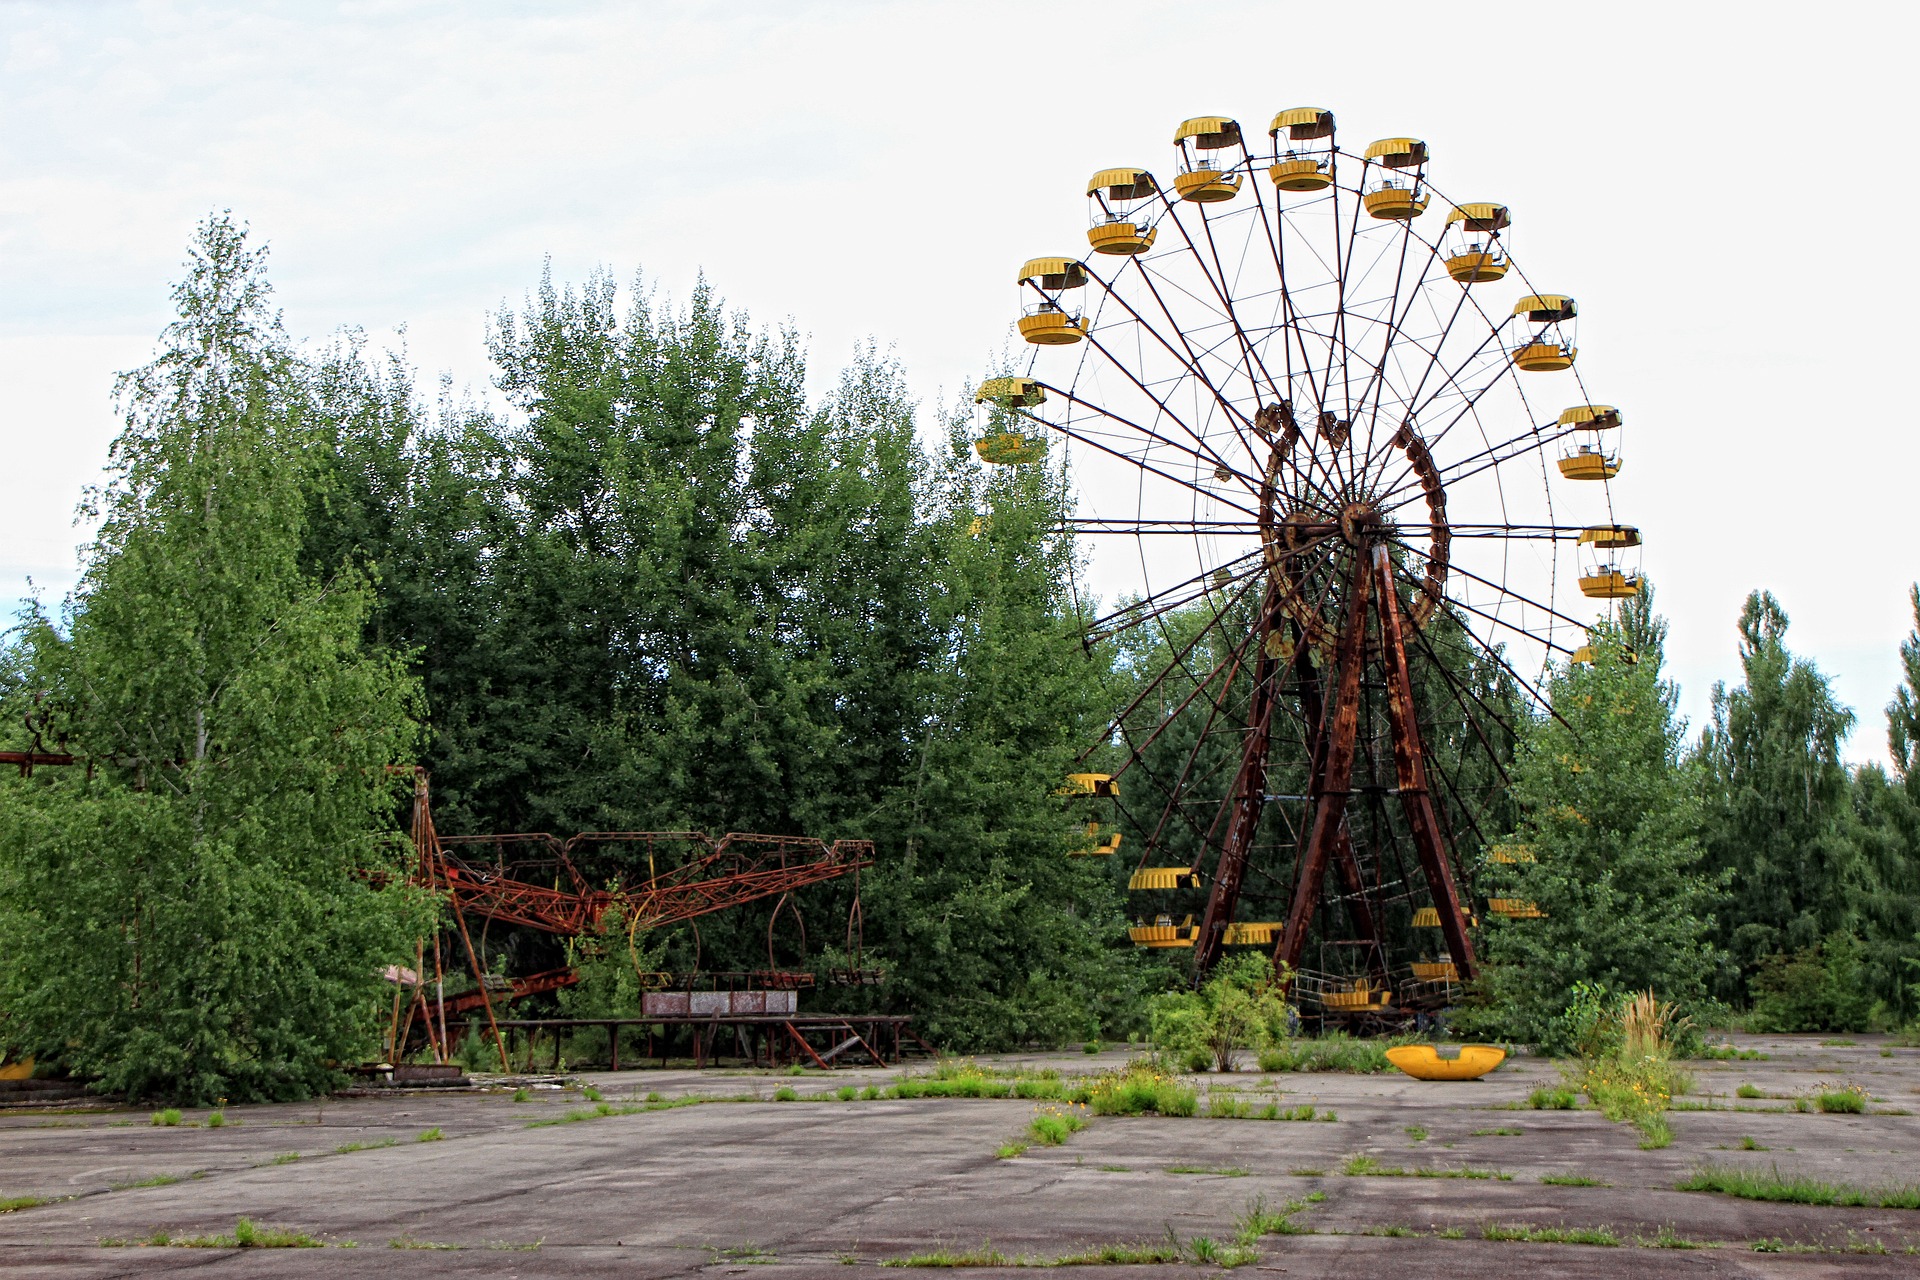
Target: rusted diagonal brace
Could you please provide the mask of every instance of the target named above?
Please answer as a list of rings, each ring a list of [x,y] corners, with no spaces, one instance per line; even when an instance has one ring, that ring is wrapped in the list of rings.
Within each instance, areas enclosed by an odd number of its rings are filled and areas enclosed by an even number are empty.
[[[1393,736],[1398,789],[1409,826],[1434,901],[1452,961],[1462,981],[1474,978],[1477,963],[1428,786],[1423,747],[1420,738],[1389,551],[1384,544],[1372,549],[1373,570],[1377,583],[1390,723]]]
[[[1349,614],[1338,643],[1338,681],[1330,718],[1326,726],[1326,746],[1321,771],[1310,787],[1315,799],[1299,867],[1293,900],[1274,954],[1275,965],[1285,965],[1289,973],[1298,969],[1313,912],[1319,901],[1329,855],[1340,834],[1351,787],[1359,713],[1361,676],[1366,657],[1366,628],[1370,578],[1365,562],[1356,556],[1349,592]]]
[[[822,1070],[830,1070],[829,1064],[817,1053],[792,1024],[788,1022],[782,1024],[793,1039]]]

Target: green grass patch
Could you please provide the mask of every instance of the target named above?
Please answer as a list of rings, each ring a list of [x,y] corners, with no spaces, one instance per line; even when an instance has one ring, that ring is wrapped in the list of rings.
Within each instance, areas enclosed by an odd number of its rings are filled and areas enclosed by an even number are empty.
[[[1664,1116],[1657,1114],[1638,1116],[1633,1120],[1642,1135],[1639,1145],[1642,1150],[1663,1149],[1671,1144],[1673,1137],[1671,1126]]]
[[[1018,1261],[988,1246],[973,1250],[937,1249],[900,1258],[882,1259],[879,1264],[883,1267],[918,1268],[1002,1267],[1022,1265]]]
[[[1055,1146],[1064,1144],[1070,1135],[1085,1127],[1086,1120],[1075,1111],[1058,1108],[1049,1108],[1032,1117],[1027,1130],[1032,1139],[1042,1145]]]
[[[1232,1269],[1257,1261],[1259,1257],[1258,1251],[1250,1245],[1217,1242],[1208,1237],[1203,1236],[1194,1238],[1187,1243],[1187,1252],[1195,1264],[1219,1266],[1223,1269]]]
[[[1152,1113],[1168,1116],[1189,1117],[1195,1115],[1198,1107],[1198,1093],[1172,1076],[1149,1067],[1135,1066],[1123,1071],[1108,1073],[1096,1078],[1087,1089],[1084,1102],[1095,1115],[1126,1115]]]
[[[1588,1187],[1611,1187],[1611,1183],[1583,1175],[1567,1173],[1542,1175],[1540,1182],[1545,1185]]]
[[[1318,1178],[1326,1176],[1325,1170],[1311,1167],[1295,1167],[1289,1169],[1288,1173],[1292,1176]]]
[[[783,1085],[776,1090],[773,1095],[773,1100],[777,1102],[790,1102],[798,1100],[799,1096],[796,1090],[790,1086]]]
[[[592,1086],[587,1086],[581,1089],[581,1095],[584,1100],[591,1102],[599,1102],[603,1100],[603,1096],[597,1088]]]
[[[160,1173],[144,1179],[125,1183],[111,1184],[111,1190],[120,1191],[150,1187],[170,1185],[177,1183],[182,1180],[180,1176],[167,1173]]]
[[[1729,1044],[1706,1046],[1700,1056],[1706,1059],[1723,1061],[1734,1060],[1746,1061],[1761,1060],[1768,1060],[1768,1055],[1754,1049],[1738,1049]]]
[[[522,1087],[515,1090],[510,1098],[512,1102],[518,1104],[530,1103],[532,1095],[529,1089]]]
[[[1856,1046],[1858,1042],[1854,1040],[1845,1038],[1833,1038],[1821,1040],[1820,1045],[1827,1047],[1852,1047]]]
[[[1472,1131],[1470,1135],[1475,1137],[1488,1136],[1520,1136],[1524,1133],[1523,1129],[1516,1127],[1497,1127]]]
[[[223,1111],[215,1110],[207,1116],[205,1123],[208,1128],[218,1128],[225,1127],[227,1121]]]
[[[1028,1149],[1028,1143],[1015,1140],[1001,1145],[995,1152],[996,1159],[1005,1160],[1017,1158]]]
[[[182,1121],[182,1113],[176,1108],[167,1108],[152,1113],[150,1120],[150,1125],[165,1127],[178,1127]]]
[[[1250,1171],[1244,1168],[1189,1165],[1168,1166],[1166,1171],[1170,1174],[1193,1175],[1208,1175],[1228,1177],[1241,1177],[1248,1176]]]
[[[300,1159],[300,1153],[296,1151],[290,1151],[277,1154],[266,1161],[260,1167],[278,1166],[293,1163]]]
[[[1180,1262],[1184,1255],[1178,1245],[1167,1243],[1116,1243],[1091,1246],[1080,1252],[1062,1255],[1051,1260],[1045,1265],[1059,1267],[1086,1265],[1154,1265]]]
[[[1830,1206],[1920,1210],[1920,1185],[1868,1187],[1781,1174],[1776,1167],[1763,1171],[1708,1164],[1677,1185],[1677,1190],[1712,1192],[1750,1200]]]
[[[1653,1238],[1637,1237],[1635,1243],[1643,1247],[1690,1250],[1706,1247],[1703,1243],[1679,1235],[1672,1224],[1665,1224]]]
[[[845,1085],[834,1091],[836,1099],[844,1102],[856,1100],[859,1094],[858,1086],[851,1085]]]
[[[1316,1038],[1303,1038],[1284,1041],[1261,1052],[1258,1056],[1258,1068],[1264,1072],[1333,1072],[1359,1074],[1374,1074],[1387,1070],[1391,1065],[1386,1057],[1386,1049],[1392,1045],[1335,1033]]]
[[[1262,1104],[1219,1092],[1210,1092],[1205,1113],[1208,1118],[1240,1119],[1268,1121],[1337,1121],[1337,1116],[1333,1111],[1320,1112],[1310,1103],[1287,1107],[1275,1102]]]
[[[321,1241],[304,1232],[280,1228],[258,1226],[250,1219],[243,1217],[237,1219],[233,1233],[219,1235],[170,1237],[159,1231],[146,1242],[151,1245],[190,1248],[323,1248]]]
[[[443,1129],[437,1126],[424,1131],[417,1135],[415,1141],[422,1143],[439,1141],[444,1140],[445,1136]]]
[[[1743,1099],[1760,1099],[1766,1096],[1764,1092],[1750,1083],[1744,1083],[1736,1089],[1736,1096]]]
[[[461,1246],[453,1244],[419,1240],[408,1235],[389,1239],[388,1246],[393,1249],[410,1250],[459,1250]]]
[[[1865,1090],[1857,1086],[1848,1086],[1841,1089],[1819,1092],[1813,1101],[1821,1113],[1861,1114],[1866,1111],[1870,1097]]]
[[[49,1203],[49,1198],[32,1195],[25,1195],[11,1198],[0,1198],[0,1213],[7,1213],[26,1209]]]
[[[1753,1136],[1749,1135],[1742,1138],[1739,1149],[1750,1151],[1766,1151],[1771,1149],[1757,1142]]]
[[[1429,1130],[1419,1126],[1405,1126],[1404,1131],[1413,1142],[1423,1142],[1429,1137]]]
[[[1542,1087],[1536,1089],[1529,1095],[1528,1106],[1537,1110],[1572,1110],[1578,1106],[1578,1093],[1572,1089],[1556,1087]]]
[[[1506,1225],[1489,1222],[1481,1229],[1481,1238],[1491,1241],[1593,1245],[1603,1247],[1619,1247],[1621,1240],[1611,1232],[1601,1228],[1573,1228],[1539,1227],[1522,1224]]]
[[[1357,1154],[1349,1158],[1341,1172],[1346,1176],[1432,1178],[1512,1181],[1515,1175],[1494,1170],[1483,1170],[1467,1168],[1421,1167],[1407,1168],[1383,1165],[1372,1155]]]
[[[398,1138],[388,1138],[382,1140],[367,1142],[353,1141],[341,1144],[334,1148],[334,1153],[342,1155],[364,1150],[387,1148],[398,1145]]]
[[[1358,1233],[1364,1236],[1401,1238],[1416,1236],[1417,1232],[1405,1226],[1397,1225],[1367,1227]]]

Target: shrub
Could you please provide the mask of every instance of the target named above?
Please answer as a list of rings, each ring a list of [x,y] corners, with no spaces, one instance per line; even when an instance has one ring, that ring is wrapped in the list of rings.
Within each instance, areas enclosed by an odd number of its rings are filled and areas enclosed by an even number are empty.
[[[1050,1107],[1033,1116],[1029,1125],[1029,1133],[1033,1139],[1043,1145],[1053,1146],[1062,1145],[1070,1135],[1085,1126],[1085,1119],[1074,1110]]]
[[[1192,1072],[1211,1066],[1222,1072],[1235,1070],[1239,1053],[1248,1050],[1258,1052],[1283,1035],[1292,1014],[1281,995],[1283,983],[1277,981],[1272,963],[1262,955],[1240,955],[1223,962],[1198,992],[1174,992],[1155,997],[1150,1003],[1150,1036],[1156,1052]]]
[[[1543,1110],[1548,1109],[1570,1110],[1576,1108],[1578,1101],[1578,1093],[1571,1088],[1542,1087],[1534,1090],[1528,1099],[1530,1107]]]
[[[1859,1086],[1849,1085],[1840,1089],[1820,1092],[1815,1097],[1815,1104],[1820,1112],[1827,1113],[1860,1114],[1865,1112],[1870,1096]]]
[[[181,1112],[175,1108],[168,1108],[152,1113],[150,1123],[155,1126],[174,1127],[181,1124],[182,1116]]]
[[[1835,933],[1822,942],[1790,954],[1777,954],[1764,958],[1749,984],[1755,999],[1748,1023],[1750,1030],[1767,1032],[1868,1031],[1871,1019],[1871,1000],[1861,976],[1861,943],[1849,933]]]
[[[1331,1032],[1318,1038],[1278,1040],[1259,1054],[1259,1069],[1268,1072],[1334,1072],[1370,1074],[1384,1071],[1391,1065],[1385,1051],[1395,1042],[1379,1042],[1355,1038],[1339,1032]]]
[[[783,1085],[774,1092],[773,1099],[778,1102],[788,1102],[797,1100],[799,1095],[792,1087]]]

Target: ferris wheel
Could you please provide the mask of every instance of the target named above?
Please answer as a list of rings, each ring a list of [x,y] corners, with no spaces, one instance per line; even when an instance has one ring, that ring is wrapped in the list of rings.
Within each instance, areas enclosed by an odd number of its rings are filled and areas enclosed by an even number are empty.
[[[1578,369],[1577,303],[1530,280],[1511,253],[1516,219],[1497,201],[1451,202],[1432,185],[1425,141],[1393,136],[1346,149],[1329,110],[1281,110],[1260,139],[1226,116],[1195,117],[1175,129],[1171,183],[1143,167],[1103,168],[1087,181],[1090,253],[1034,258],[1019,269],[1019,333],[1033,350],[1026,372],[980,386],[978,455],[989,463],[1070,467],[1096,597],[1087,639],[1122,646],[1140,690],[1090,751],[1069,789],[1114,810],[1089,816],[1088,856],[1115,856],[1129,830],[1138,945],[1191,949],[1197,978],[1230,946],[1270,946],[1302,997],[1333,1017],[1383,1016],[1448,1003],[1476,970],[1474,874],[1487,862],[1532,858],[1489,827],[1504,790],[1501,738],[1552,662],[1592,660],[1584,632],[1594,610],[1639,593],[1638,530],[1615,520],[1610,483],[1622,468],[1620,411],[1591,401]],[[1491,898],[1483,910],[1520,921],[1541,914],[1531,902]]]

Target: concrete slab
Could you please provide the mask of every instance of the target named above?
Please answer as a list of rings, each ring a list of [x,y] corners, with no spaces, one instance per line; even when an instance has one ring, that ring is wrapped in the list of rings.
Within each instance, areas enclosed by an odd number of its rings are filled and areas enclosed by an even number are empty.
[[[1920,1181],[1920,1120],[1901,1112],[1920,1096],[1920,1051],[1786,1037],[1735,1037],[1765,1059],[1698,1064],[1697,1110],[1674,1113],[1672,1147],[1642,1152],[1635,1132],[1588,1111],[1530,1111],[1526,1096],[1559,1076],[1553,1063],[1521,1058],[1481,1082],[1418,1082],[1402,1076],[1236,1074],[1195,1078],[1200,1088],[1334,1111],[1334,1122],[1096,1117],[1065,1145],[998,1161],[995,1149],[1024,1130],[1035,1104],[1002,1100],[772,1101],[783,1084],[809,1097],[898,1075],[871,1069],[797,1078],[739,1071],[629,1071],[590,1080],[608,1100],[726,1094],[752,1099],[533,1127],[590,1104],[581,1092],[397,1095],[291,1106],[229,1107],[225,1127],[149,1125],[146,1112],[0,1115],[0,1199],[35,1194],[53,1202],[0,1215],[0,1273],[91,1278],[176,1271],[269,1276],[417,1274],[489,1276],[880,1275],[879,1262],[937,1249],[992,1249],[1042,1260],[1109,1243],[1231,1238],[1247,1208],[1321,1197],[1295,1217],[1319,1234],[1265,1238],[1251,1274],[1350,1275],[1468,1269],[1613,1276],[1920,1274],[1920,1212],[1771,1204],[1674,1191],[1675,1183],[1704,1161],[1747,1164],[1853,1183]],[[274,1251],[102,1246],[101,1241],[228,1233],[237,1217],[308,1232],[335,1248]],[[1676,1235],[1711,1247],[1692,1250],[1493,1242],[1479,1237],[1486,1224],[1605,1229],[1627,1242]],[[1876,1113],[1855,1117],[1796,1112],[1792,1098],[1846,1080],[1871,1090]],[[982,1061],[1081,1072],[1119,1065],[1127,1055],[1031,1055]],[[1406,1170],[1475,1170],[1486,1178],[1342,1176],[1354,1155]],[[1079,1267],[1075,1276],[1140,1275],[1157,1267]],[[1557,1187],[1540,1179],[1571,1172],[1607,1185]],[[1804,1252],[1755,1253],[1761,1239]],[[1740,1099],[1741,1083],[1768,1096]]]

